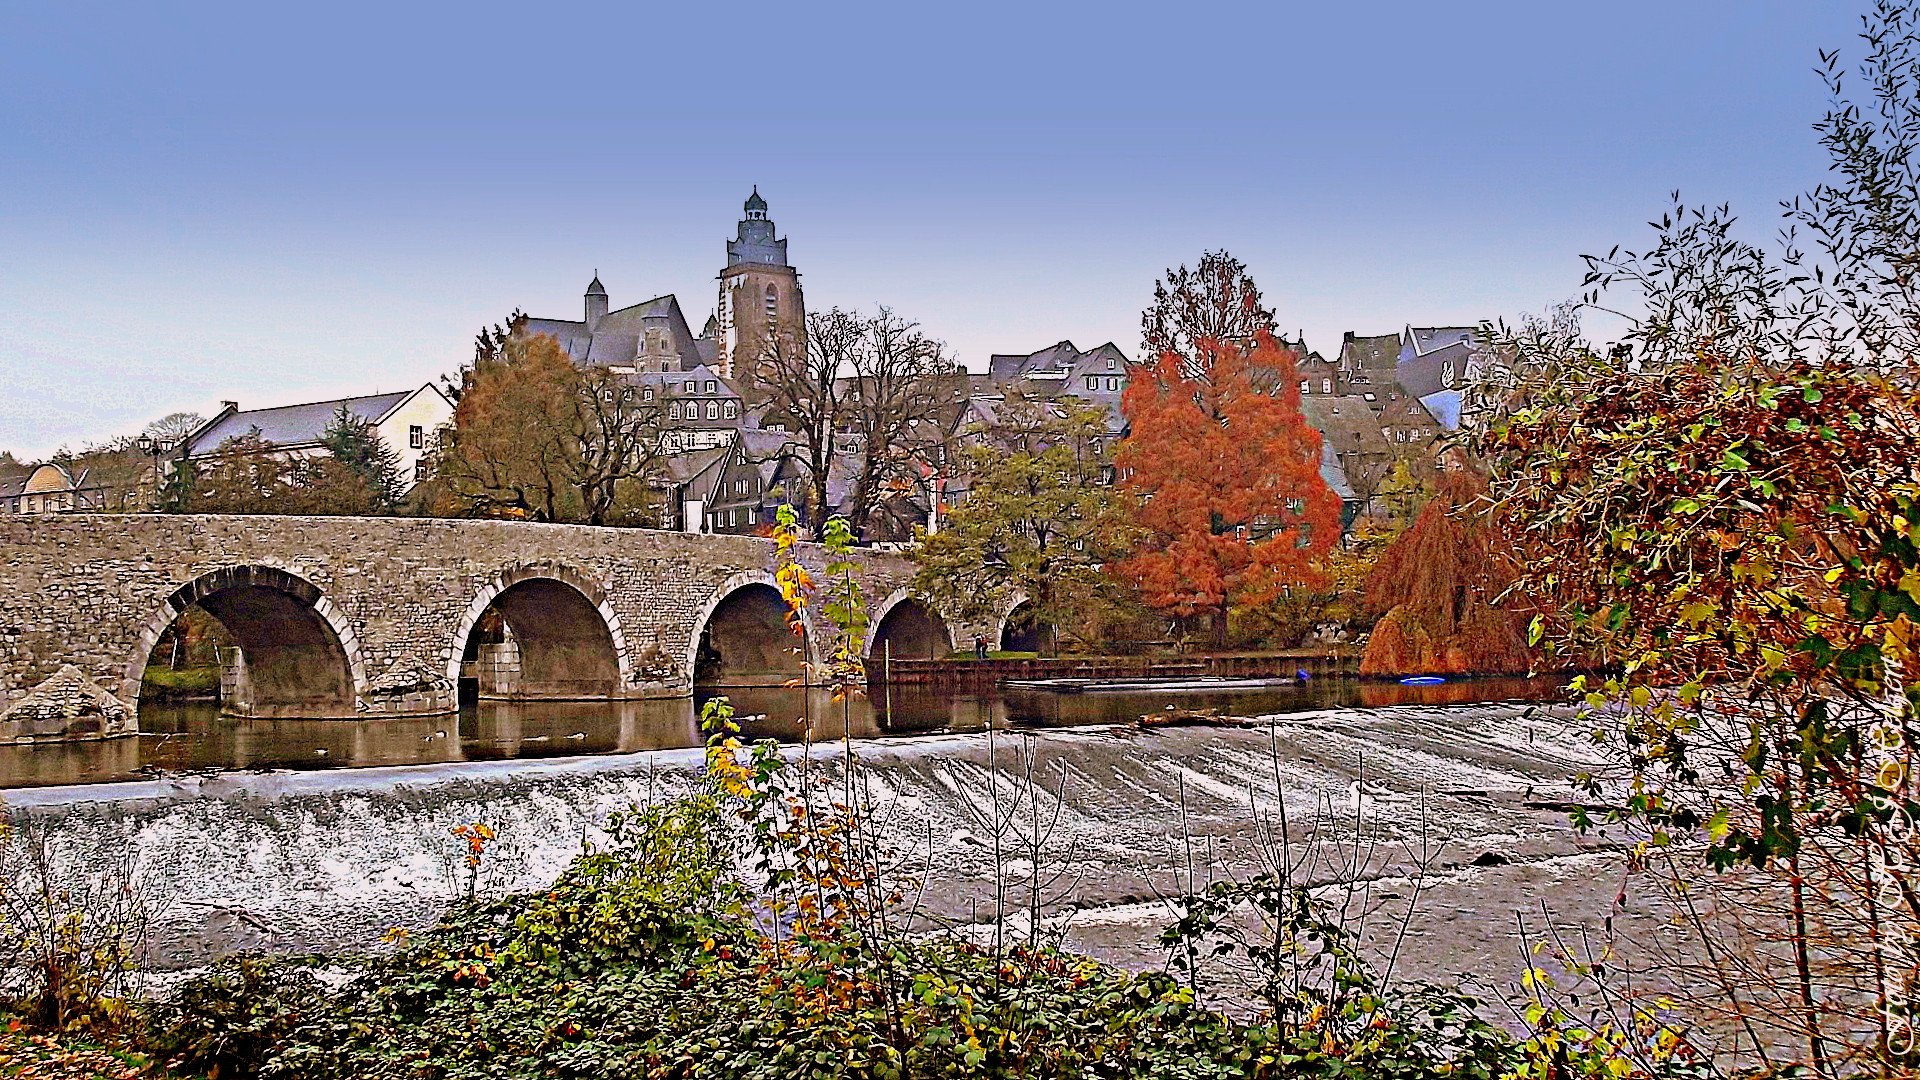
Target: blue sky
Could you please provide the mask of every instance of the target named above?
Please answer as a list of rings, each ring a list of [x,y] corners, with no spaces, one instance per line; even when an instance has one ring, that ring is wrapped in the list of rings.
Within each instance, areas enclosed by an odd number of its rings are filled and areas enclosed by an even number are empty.
[[[674,291],[696,327],[709,311],[727,237],[752,184],[768,198],[814,308],[887,304],[920,322],[977,369],[989,353],[1115,340],[1131,354],[1156,275],[1219,246],[1246,260],[1283,325],[1330,355],[1343,332],[1376,333],[1535,311],[1578,291],[1581,253],[1642,241],[1673,188],[1691,201],[1734,202],[1761,236],[1775,230],[1776,202],[1820,180],[1823,165],[1809,129],[1826,104],[1813,70],[1817,47],[1853,48],[1863,1],[1682,0],[1239,3],[709,4],[147,4],[21,0],[0,8],[0,446],[28,456],[133,430],[169,410],[272,405],[415,386],[459,365],[477,328],[518,306],[536,315],[574,317],[596,268],[617,306]]]

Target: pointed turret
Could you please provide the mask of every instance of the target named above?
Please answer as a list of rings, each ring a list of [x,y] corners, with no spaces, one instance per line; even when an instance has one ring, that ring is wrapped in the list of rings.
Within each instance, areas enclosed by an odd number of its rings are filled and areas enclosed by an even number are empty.
[[[609,299],[605,289],[598,277],[597,268],[585,294],[585,321],[590,331],[609,310]]]

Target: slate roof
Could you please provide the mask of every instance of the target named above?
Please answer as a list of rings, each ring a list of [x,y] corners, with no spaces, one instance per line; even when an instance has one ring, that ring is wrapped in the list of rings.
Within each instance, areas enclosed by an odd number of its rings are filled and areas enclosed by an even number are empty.
[[[715,447],[669,455],[663,460],[663,471],[666,478],[675,484],[694,484],[706,473],[729,455],[732,446],[724,444]],[[717,474],[709,480],[718,480]]]
[[[1343,368],[1356,373],[1383,373],[1390,378],[1397,367],[1401,343],[1399,334],[1369,336],[1353,336],[1343,342],[1339,363]]]
[[[187,450],[188,457],[213,453],[225,439],[244,436],[258,427],[261,439],[276,446],[294,446],[317,443],[343,404],[351,415],[368,424],[375,424],[418,390],[391,393],[264,409],[237,411],[219,417],[191,437]]]
[[[1064,375],[1081,354],[1070,340],[1064,340],[1030,354],[994,354],[990,356],[988,374],[991,380],[999,382],[1032,377],[1041,372],[1057,372]]]
[[[1407,326],[1405,346],[1413,356],[1424,355],[1437,349],[1458,343],[1470,343],[1477,332],[1475,327],[1442,327],[1420,328]]]
[[[1444,429],[1450,431],[1459,430],[1463,396],[1459,390],[1443,390],[1418,399],[1420,403],[1426,410]]]
[[[1357,495],[1351,488],[1347,474],[1331,442],[1323,440],[1321,455],[1320,474],[1323,480],[1343,501],[1356,499]]]
[[[664,320],[671,337],[674,353],[685,367],[702,363],[701,353],[674,295],[666,294],[647,301],[607,312],[590,331],[585,321],[527,317],[521,324],[521,332],[531,335],[544,334],[555,337],[570,360],[580,366],[630,365],[638,355],[648,320]]]
[[[1302,396],[1301,409],[1309,424],[1323,434],[1323,446],[1331,446],[1339,455],[1390,456],[1393,452],[1392,444],[1381,434],[1382,422],[1373,410],[1372,405],[1359,396],[1316,396]]]

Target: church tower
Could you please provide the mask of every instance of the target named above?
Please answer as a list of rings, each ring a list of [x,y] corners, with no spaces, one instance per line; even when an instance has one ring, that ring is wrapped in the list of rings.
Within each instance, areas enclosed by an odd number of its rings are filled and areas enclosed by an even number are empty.
[[[805,348],[805,309],[797,271],[788,263],[786,238],[776,238],[774,224],[767,216],[768,205],[755,189],[744,204],[744,218],[738,223],[737,238],[727,243],[727,264],[720,274],[717,313],[717,366],[722,375],[733,380],[751,395],[756,366],[774,349]]]

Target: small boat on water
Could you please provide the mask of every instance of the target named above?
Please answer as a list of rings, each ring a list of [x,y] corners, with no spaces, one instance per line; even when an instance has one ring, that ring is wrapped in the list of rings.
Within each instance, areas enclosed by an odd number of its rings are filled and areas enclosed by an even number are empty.
[[[1297,676],[1289,677],[1257,678],[1186,677],[1168,678],[1107,679],[1093,678],[1059,678],[1016,680],[1005,680],[1002,684],[1006,689],[1066,694],[1125,694],[1208,693],[1250,691],[1298,686],[1304,681]]]

